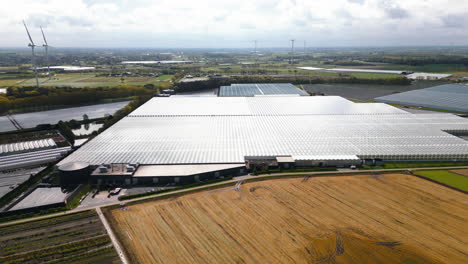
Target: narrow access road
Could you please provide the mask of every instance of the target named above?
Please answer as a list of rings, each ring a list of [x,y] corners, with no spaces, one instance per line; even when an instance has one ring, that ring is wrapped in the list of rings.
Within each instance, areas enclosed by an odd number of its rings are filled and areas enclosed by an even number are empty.
[[[119,244],[119,243],[108,222],[101,210],[99,206],[97,209],[96,207],[96,211],[110,238],[116,251],[123,264],[128,264],[130,263],[127,259]]]

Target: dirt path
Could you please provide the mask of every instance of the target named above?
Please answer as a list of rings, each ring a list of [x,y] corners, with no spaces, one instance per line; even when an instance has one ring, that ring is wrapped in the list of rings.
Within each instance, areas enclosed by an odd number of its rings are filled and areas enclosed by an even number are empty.
[[[95,209],[108,234],[117,253],[121,260],[123,264],[129,264],[129,263],[120,246],[118,241],[113,232],[110,226],[102,212],[100,208],[99,207]]]

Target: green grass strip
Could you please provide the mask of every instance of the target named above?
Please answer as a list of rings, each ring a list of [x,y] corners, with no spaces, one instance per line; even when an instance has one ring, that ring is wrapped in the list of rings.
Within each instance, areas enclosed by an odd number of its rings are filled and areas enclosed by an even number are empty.
[[[444,170],[428,170],[426,171],[415,171],[415,174],[425,177],[426,177],[435,181],[448,185],[466,192],[468,191],[468,177],[467,177],[454,173]]]

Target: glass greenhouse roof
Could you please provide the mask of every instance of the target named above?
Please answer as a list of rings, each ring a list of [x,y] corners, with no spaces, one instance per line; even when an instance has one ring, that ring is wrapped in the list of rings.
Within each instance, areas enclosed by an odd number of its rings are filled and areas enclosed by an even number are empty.
[[[329,156],[356,156],[363,158],[402,159],[406,160],[437,159],[468,159],[468,142],[444,131],[458,131],[468,132],[468,120],[451,114],[412,114],[385,104],[354,103],[340,97],[298,97],[214,97],[192,98],[188,97],[154,98],[80,148],[62,161],[60,164],[75,161],[84,161],[96,165],[104,163],[179,164],[244,163],[244,156],[291,156],[295,158]]]
[[[439,109],[464,112],[468,112],[468,85],[462,84],[447,84],[424,89],[414,90],[375,98],[375,100],[381,102],[405,105],[416,106]]]

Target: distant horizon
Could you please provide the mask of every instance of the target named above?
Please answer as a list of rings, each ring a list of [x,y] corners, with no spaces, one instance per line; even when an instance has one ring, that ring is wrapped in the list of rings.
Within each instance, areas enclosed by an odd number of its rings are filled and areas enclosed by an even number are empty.
[[[116,49],[139,50],[245,50],[254,51],[254,47],[149,47],[113,46],[102,47],[96,46],[54,46],[49,48],[50,50],[83,49],[92,49],[101,50],[110,49],[108,50]],[[359,46],[307,46],[305,50],[330,49],[377,49],[400,48],[402,49],[407,48],[468,48],[468,44],[454,45],[418,45],[405,45],[383,46],[364,46],[366,45]],[[270,47],[257,47],[257,51],[282,50],[287,51],[291,51],[291,46],[272,46]],[[14,46],[4,47],[0,46],[0,50],[15,49],[22,49],[30,51],[30,47],[26,46]],[[295,46],[294,50],[300,53],[304,50],[304,46]],[[42,45],[38,45],[37,45],[36,50],[40,52],[41,49],[43,49]]]
[[[295,39],[297,50],[302,49],[304,40],[307,47],[390,47],[463,46],[468,45],[468,1],[452,0],[323,0],[312,1],[300,0],[227,0],[223,1],[209,0],[190,1],[184,0],[164,0],[156,2],[148,0],[18,0],[4,5],[0,11],[0,46],[6,48],[27,46],[29,40],[22,22],[25,20],[36,46],[42,45],[43,41],[40,27],[43,27],[49,46],[77,48],[145,48],[156,47],[161,49],[174,48],[194,48],[198,49],[217,48],[227,49],[242,48],[253,48],[253,41],[258,39],[258,50],[263,47],[276,48],[290,48],[289,40]]]

